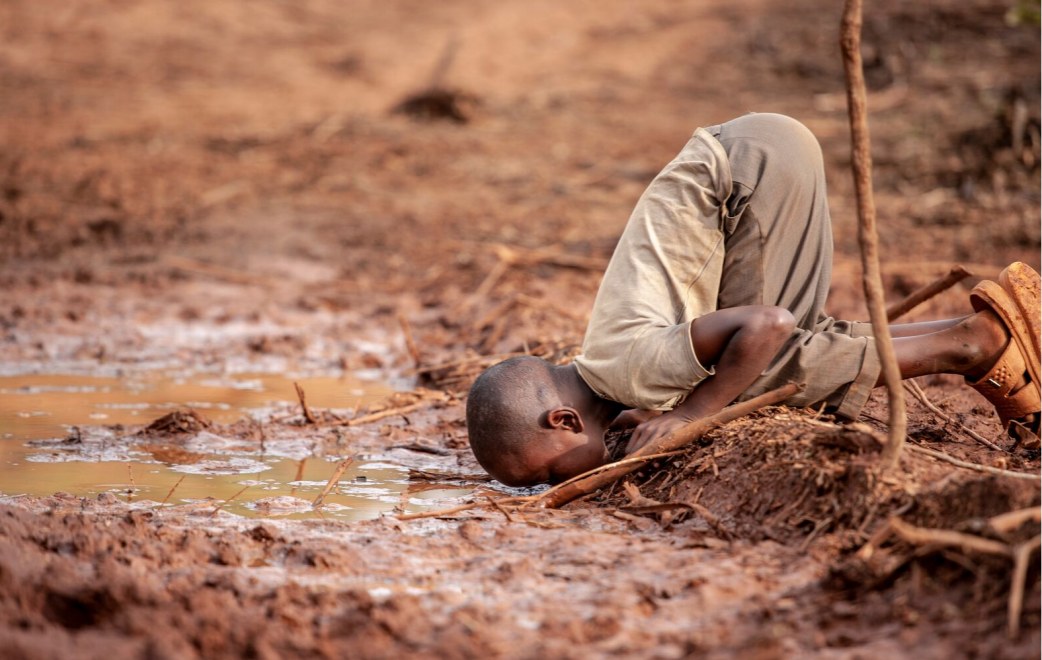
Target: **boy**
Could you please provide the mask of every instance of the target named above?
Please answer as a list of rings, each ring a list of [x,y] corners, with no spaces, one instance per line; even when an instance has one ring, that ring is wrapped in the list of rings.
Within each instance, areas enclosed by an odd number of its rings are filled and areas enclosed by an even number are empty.
[[[656,176],[635,207],[600,285],[580,355],[571,365],[555,366],[533,357],[513,358],[490,368],[475,381],[467,401],[467,423],[474,456],[489,473],[504,484],[517,486],[564,480],[608,461],[603,435],[612,426],[635,425],[627,453],[693,420],[716,412],[738,398],[749,398],[791,381],[804,383],[804,390],[785,403],[800,407],[823,402],[838,415],[856,419],[872,388],[880,385],[880,367],[869,324],[833,320],[822,313],[831,278],[832,240],[820,146],[809,130],[793,119],[777,114],[750,114],[720,125],[697,130],[680,154]],[[981,282],[970,297],[976,313],[963,318],[891,326],[895,350],[903,378],[936,373],[958,373],[994,404],[1004,425],[1039,430],[1039,275],[1023,264],[1013,264],[996,282]]]

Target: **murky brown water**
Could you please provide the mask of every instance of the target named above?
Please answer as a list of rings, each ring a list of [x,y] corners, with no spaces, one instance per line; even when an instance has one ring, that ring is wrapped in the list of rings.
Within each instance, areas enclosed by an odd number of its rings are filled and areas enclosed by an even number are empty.
[[[392,389],[381,383],[346,377],[316,377],[290,379],[280,375],[248,373],[231,376],[194,375],[176,375],[150,373],[119,378],[96,377],[77,375],[51,374],[0,377],[0,438],[31,439],[64,437],[70,425],[92,424],[97,425],[146,423],[177,408],[191,407],[212,421],[231,422],[243,416],[246,411],[296,399],[293,382],[298,381],[306,392],[309,405],[318,408],[355,408],[378,401],[391,393]]]
[[[208,448],[203,437],[190,452],[172,453],[118,443],[88,452],[47,441],[68,437],[71,427],[122,424],[145,424],[176,408],[190,407],[214,422],[230,422],[273,404],[297,401],[292,379],[270,374],[245,374],[218,377],[151,374],[122,378],[50,374],[0,377],[0,494],[44,495],[62,491],[86,497],[108,492],[128,501],[148,500],[170,504],[194,503],[248,516],[370,518],[397,507],[412,511],[440,504],[470,492],[466,489],[423,489],[409,483],[407,468],[383,461],[360,462],[349,467],[318,512],[309,505],[321,491],[336,468],[335,458],[268,456],[253,451],[222,451],[218,443]],[[318,408],[357,408],[385,398],[392,390],[384,384],[350,378],[314,377],[297,379],[306,392],[309,405]]]

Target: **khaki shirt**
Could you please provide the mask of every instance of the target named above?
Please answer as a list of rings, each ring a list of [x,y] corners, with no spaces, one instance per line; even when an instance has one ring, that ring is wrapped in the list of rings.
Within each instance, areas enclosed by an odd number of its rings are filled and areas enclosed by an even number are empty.
[[[635,408],[667,410],[682,402],[697,384],[713,373],[700,363],[690,340],[690,321],[716,309],[724,258],[724,226],[728,219],[725,204],[733,185],[727,155],[717,139],[700,127],[679,154],[654,179],[636,205],[603,277],[585,336],[582,354],[575,361],[579,374],[590,387],[601,396]]]

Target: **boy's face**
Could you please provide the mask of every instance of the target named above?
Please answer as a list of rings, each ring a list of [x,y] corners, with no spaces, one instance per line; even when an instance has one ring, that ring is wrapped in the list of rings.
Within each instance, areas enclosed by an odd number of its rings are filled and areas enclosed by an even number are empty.
[[[526,462],[530,474],[534,475],[539,483],[546,482],[557,483],[604,464],[610,459],[602,437],[590,437],[585,433],[573,431],[569,429],[544,429],[527,451]]]

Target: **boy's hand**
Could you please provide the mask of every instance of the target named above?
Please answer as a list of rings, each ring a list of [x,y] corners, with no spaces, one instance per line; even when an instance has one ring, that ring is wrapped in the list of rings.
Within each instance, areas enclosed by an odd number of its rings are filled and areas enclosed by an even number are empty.
[[[608,428],[610,430],[616,430],[623,431],[632,429],[649,420],[661,414],[661,411],[634,409],[628,409],[620,413],[611,423]]]
[[[685,416],[677,411],[673,411],[640,423],[634,430],[626,447],[626,455],[631,454],[647,444],[671,433],[675,430],[691,422],[695,418]]]
[[[714,414],[733,401],[754,382],[767,367],[776,353],[792,335],[796,323],[791,313],[783,308],[768,306],[746,306],[724,309],[706,314],[693,320],[690,326],[691,340],[695,353],[704,364],[715,365],[715,375],[702,381],[686,399],[670,412],[639,424],[634,431],[627,446],[627,455],[648,444],[663,438],[691,421]]]

